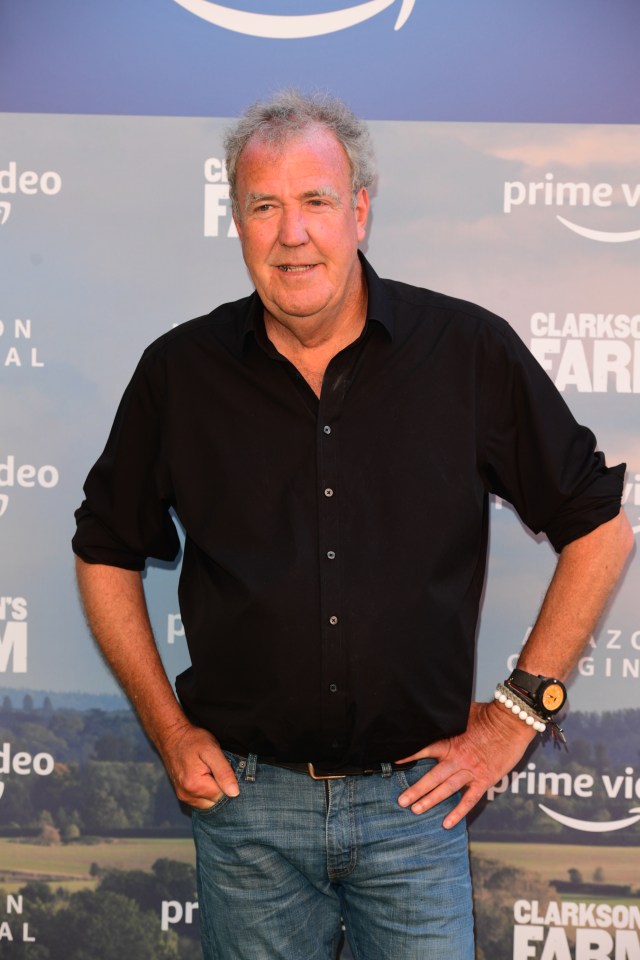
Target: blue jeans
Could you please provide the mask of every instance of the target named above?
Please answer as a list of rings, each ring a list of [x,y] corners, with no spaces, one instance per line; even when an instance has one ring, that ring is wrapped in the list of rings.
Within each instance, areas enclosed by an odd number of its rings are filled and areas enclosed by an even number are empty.
[[[223,798],[209,810],[192,812],[197,858],[199,910],[205,960],[334,960],[341,934],[342,916],[355,960],[470,960],[474,957],[472,904],[465,822],[446,832],[440,824],[457,801],[454,797],[420,816],[398,806],[397,796],[426,772],[434,761],[420,760],[413,769],[316,782],[307,775],[226,754],[241,785],[239,798]]]

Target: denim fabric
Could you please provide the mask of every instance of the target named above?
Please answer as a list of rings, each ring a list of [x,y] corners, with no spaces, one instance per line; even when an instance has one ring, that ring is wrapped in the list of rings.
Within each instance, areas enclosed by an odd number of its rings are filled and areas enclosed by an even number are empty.
[[[446,832],[440,824],[457,799],[446,800],[435,809],[419,816],[397,806],[398,795],[428,770],[434,761],[424,760],[408,771],[323,781],[258,762],[255,771],[243,759],[227,753],[240,785],[240,797],[223,799],[206,811],[194,810],[192,815],[197,854],[199,910],[205,960],[334,960],[339,945],[342,916],[355,960],[472,960],[474,955],[471,888],[465,823]]]

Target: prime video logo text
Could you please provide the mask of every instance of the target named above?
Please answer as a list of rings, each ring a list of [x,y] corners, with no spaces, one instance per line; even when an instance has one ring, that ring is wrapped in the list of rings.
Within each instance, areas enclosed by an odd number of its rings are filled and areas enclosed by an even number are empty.
[[[618,191],[612,183],[599,183],[594,185],[584,182],[557,182],[553,173],[547,172],[543,181],[534,182],[508,181],[504,183],[503,196],[503,212],[510,215],[517,207],[533,207],[610,208],[616,201],[621,202],[629,209],[637,208],[640,203],[640,184],[621,183]],[[594,229],[586,225],[556,214],[557,220],[568,229],[586,239],[608,243],[623,243],[640,239],[640,230],[606,230]]]
[[[289,15],[281,15],[247,12],[207,0],[174,0],[183,8],[214,25],[241,34],[269,39],[299,39],[325,35],[349,28],[368,20],[394,5],[397,0],[372,0],[325,13]],[[407,22],[416,0],[400,0],[400,7],[394,28],[398,30]]]

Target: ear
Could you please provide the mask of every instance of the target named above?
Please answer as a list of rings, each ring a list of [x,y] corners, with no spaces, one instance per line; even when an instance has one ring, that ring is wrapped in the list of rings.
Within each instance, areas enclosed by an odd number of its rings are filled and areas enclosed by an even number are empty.
[[[370,199],[366,188],[361,188],[356,197],[356,204],[354,210],[357,228],[357,236],[359,242],[363,240],[366,232],[366,227],[370,205]]]

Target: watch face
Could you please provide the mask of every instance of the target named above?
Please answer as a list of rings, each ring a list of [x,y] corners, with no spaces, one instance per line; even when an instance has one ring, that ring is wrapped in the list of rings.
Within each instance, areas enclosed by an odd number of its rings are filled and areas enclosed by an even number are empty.
[[[565,694],[563,686],[560,683],[552,682],[543,691],[541,697],[541,703],[544,709],[550,713],[556,712],[563,706],[565,699]]]

